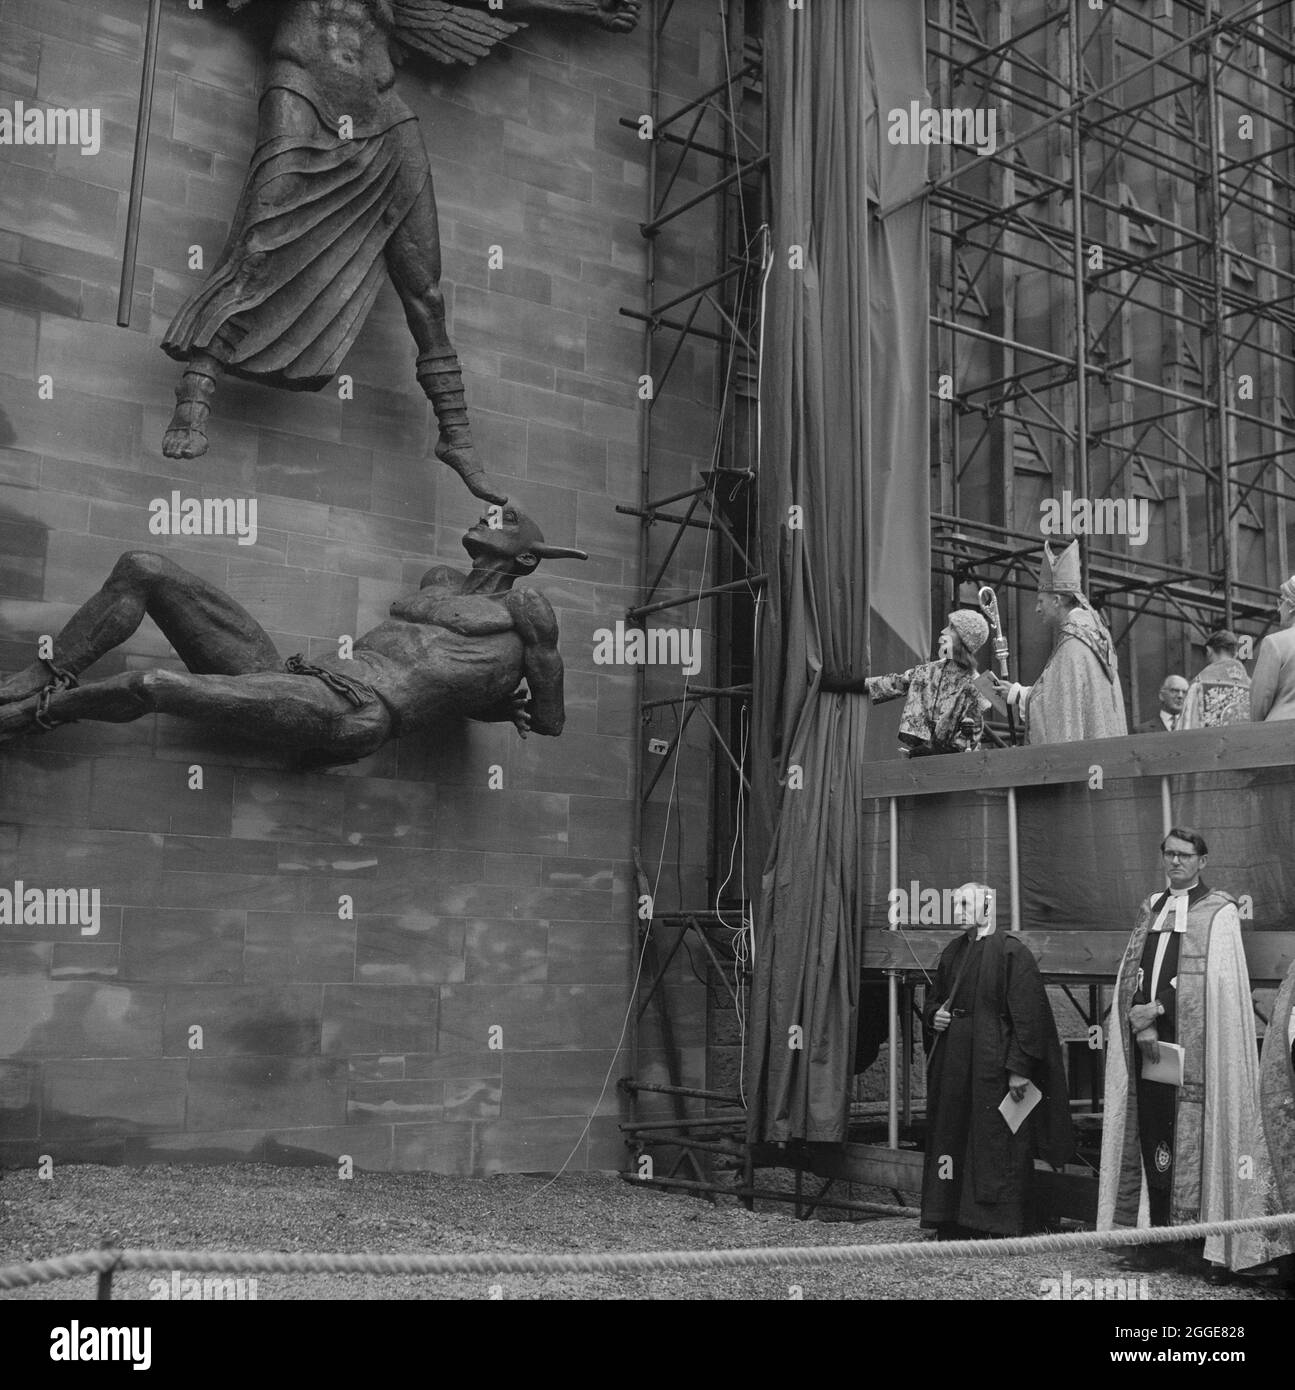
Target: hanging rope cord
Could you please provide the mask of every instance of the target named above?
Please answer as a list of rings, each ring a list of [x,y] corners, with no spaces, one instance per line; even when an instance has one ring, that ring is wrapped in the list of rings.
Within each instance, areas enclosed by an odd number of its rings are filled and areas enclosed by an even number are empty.
[[[643,1274],[702,1270],[885,1265],[909,1262],[948,1264],[963,1259],[993,1259],[1008,1255],[1028,1256],[1104,1248],[1165,1244],[1245,1231],[1295,1231],[1295,1212],[1276,1216],[1167,1227],[942,1242],[928,1240],[878,1245],[761,1247],[722,1250],[597,1252],[565,1254],[495,1252],[471,1254],[375,1254],[202,1252],[128,1249],[84,1251],[50,1259],[0,1267],[0,1289],[14,1289],[65,1278],[142,1270],[259,1275],[285,1273],[415,1275]]]

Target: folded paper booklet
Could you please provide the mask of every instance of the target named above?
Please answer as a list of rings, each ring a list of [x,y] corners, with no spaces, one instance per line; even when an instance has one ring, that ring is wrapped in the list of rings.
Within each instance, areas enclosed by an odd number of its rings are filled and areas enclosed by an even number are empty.
[[[1023,1098],[1020,1102],[1014,1100],[1009,1090],[998,1108],[1012,1132],[1016,1133],[1024,1121],[1042,1098],[1042,1093],[1033,1082],[1027,1082]]]
[[[1141,1074],[1143,1079],[1176,1086],[1183,1085],[1184,1065],[1184,1048],[1177,1044],[1161,1041],[1159,1045],[1159,1062],[1149,1063],[1143,1056]]]
[[[988,672],[981,672],[973,679],[972,683],[980,692],[986,700],[1004,716],[1008,713],[1008,706],[1004,697],[993,683]]]

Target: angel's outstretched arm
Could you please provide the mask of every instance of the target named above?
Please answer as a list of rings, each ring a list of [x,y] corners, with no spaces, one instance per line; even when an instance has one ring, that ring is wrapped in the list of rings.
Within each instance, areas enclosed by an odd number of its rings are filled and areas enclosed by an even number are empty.
[[[502,6],[490,6],[489,0],[459,0],[476,8],[490,8],[504,16],[527,20],[549,16],[567,17],[587,20],[614,31],[626,32],[634,28],[637,22],[640,8],[640,0],[502,0]]]
[[[392,7],[396,38],[400,43],[441,63],[473,65],[498,43],[516,32],[524,23],[523,19],[510,22],[485,0],[478,6],[446,0],[393,0]]]
[[[474,63],[495,45],[532,19],[555,17],[582,19],[615,32],[626,32],[636,27],[641,0],[493,0],[392,0],[397,37],[406,44],[444,63]]]

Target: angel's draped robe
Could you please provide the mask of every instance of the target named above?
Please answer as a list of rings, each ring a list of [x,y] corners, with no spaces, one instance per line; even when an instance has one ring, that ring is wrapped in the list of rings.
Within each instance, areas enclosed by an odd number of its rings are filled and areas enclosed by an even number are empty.
[[[330,46],[320,26],[298,5],[287,13],[274,41],[268,78],[260,103],[257,142],[228,241],[206,284],[179,310],[161,345],[170,356],[185,362],[201,351],[212,352],[232,374],[288,389],[316,391],[332,380],[363,324],[382,282],[386,244],[417,203],[431,175],[415,117],[395,91],[386,32],[371,18],[351,29],[352,45]],[[423,235],[436,235],[434,212]]]

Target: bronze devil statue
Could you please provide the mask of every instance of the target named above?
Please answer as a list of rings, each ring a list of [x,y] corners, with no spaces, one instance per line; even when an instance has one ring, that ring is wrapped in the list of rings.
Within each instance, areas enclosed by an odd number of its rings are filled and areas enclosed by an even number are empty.
[[[500,508],[495,526],[484,517],[462,537],[473,564],[467,573],[440,565],[425,573],[417,590],[394,601],[388,619],[355,641],[349,655],[281,659],[268,635],[244,608],[224,592],[160,554],[137,550],[122,555],[102,589],[83,605],[54,640],[52,654],[0,682],[0,741],[79,719],[125,723],[157,711],[299,752],[310,765],[355,762],[398,736],[434,733],[455,717],[512,722],[519,732],[558,736],[564,725],[563,672],[555,613],[541,592],[512,586],[547,558],[588,558],[583,551],[546,545],[537,525],[515,506]],[[133,634],[146,614],[155,621],[188,669],[131,671],[81,686],[80,673]]]

